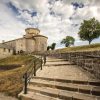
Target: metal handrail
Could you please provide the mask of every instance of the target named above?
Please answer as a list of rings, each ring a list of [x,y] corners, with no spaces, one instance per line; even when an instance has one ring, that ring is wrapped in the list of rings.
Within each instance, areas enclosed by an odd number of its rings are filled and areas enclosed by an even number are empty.
[[[32,60],[30,64],[28,69],[27,70],[24,75],[24,94],[27,94],[27,86],[30,81],[30,79],[34,76],[32,75],[36,76],[36,72],[38,68],[39,70],[39,67],[42,71],[42,67],[43,61],[44,59],[44,65],[46,62],[46,55],[43,59],[43,60],[42,61],[42,56],[38,57],[34,56],[37,58],[34,60]],[[36,62],[39,61],[40,59],[40,66],[38,67]]]
[[[33,73],[35,77],[36,75],[36,63],[37,59],[40,59],[38,58],[34,59],[36,60],[33,59],[30,64],[29,68],[27,70],[24,75],[24,94],[27,94],[27,86],[30,81],[30,80],[33,76]],[[42,65],[42,64],[41,63],[41,65]]]

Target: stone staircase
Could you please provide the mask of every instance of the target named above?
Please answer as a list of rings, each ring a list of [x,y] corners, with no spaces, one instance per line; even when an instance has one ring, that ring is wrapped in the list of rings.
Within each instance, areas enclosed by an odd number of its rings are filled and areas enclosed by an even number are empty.
[[[67,61],[61,59],[57,59],[53,58],[52,59],[48,58],[46,65],[44,66],[42,72],[40,69],[37,73],[37,76],[33,77],[30,81],[27,88],[28,89],[28,93],[27,94],[23,94],[23,92],[19,94],[20,99],[23,100],[100,100],[100,81],[89,75],[84,73],[82,70],[77,67],[78,66],[73,65]]]

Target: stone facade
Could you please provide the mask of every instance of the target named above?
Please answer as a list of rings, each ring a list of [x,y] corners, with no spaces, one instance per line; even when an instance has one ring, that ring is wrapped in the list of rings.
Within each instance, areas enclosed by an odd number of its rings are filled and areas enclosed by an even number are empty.
[[[25,28],[26,34],[22,37],[24,38],[21,38],[14,40],[6,42],[3,43],[5,44],[12,47],[16,52],[17,53],[23,52],[27,53],[38,52],[43,52],[47,50],[47,40],[48,38],[46,36],[40,35],[40,30],[36,28],[27,28],[26,30]]]
[[[46,37],[40,35],[36,35],[35,37],[34,35],[36,46],[35,44],[36,51],[40,51],[45,50],[46,52],[47,48],[47,39],[43,39]]]
[[[12,55],[13,53],[13,48],[6,46],[8,45],[0,44],[0,59],[5,58]]]

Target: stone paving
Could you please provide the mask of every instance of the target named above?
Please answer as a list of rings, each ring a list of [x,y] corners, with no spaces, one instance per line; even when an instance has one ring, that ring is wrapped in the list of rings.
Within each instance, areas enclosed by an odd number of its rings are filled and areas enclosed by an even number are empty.
[[[61,59],[48,58],[47,61],[46,65],[42,67],[44,68],[43,69],[41,72],[40,68],[37,72],[37,76],[51,78],[58,78],[62,79],[77,80],[85,80],[86,81],[91,80],[95,80],[94,77],[88,74],[81,69],[75,65],[71,65],[68,61],[64,61]],[[11,97],[3,95],[5,94],[0,94],[0,100],[18,100],[18,99]]]
[[[55,58],[51,59],[53,58],[49,58],[48,57],[47,62],[45,66],[43,66],[43,70],[42,71],[40,70],[37,71],[37,76],[43,77],[56,78],[66,79],[75,80],[84,80],[88,81],[89,80],[93,80],[94,78],[94,77],[85,72],[80,68],[75,65],[71,65],[68,61],[62,61],[61,59],[61,61],[58,59],[53,59]],[[62,64],[59,66],[54,66],[57,64]],[[65,64],[67,65],[62,65]]]
[[[95,88],[97,86],[92,86],[88,84],[83,84],[69,83],[61,81],[61,79],[68,80],[74,80],[87,81],[91,81],[91,80],[95,82],[96,79],[92,76],[88,74],[88,73],[84,71],[79,67],[75,65],[73,65],[69,62],[61,59],[48,58],[45,66],[43,66],[43,70],[41,70],[39,69],[36,74],[36,77],[34,77],[30,80],[30,84],[28,86],[28,95],[20,94],[20,98],[21,96],[22,100],[61,100],[59,99],[70,100],[74,99],[81,100],[100,100],[98,94],[92,95],[91,92],[92,94],[91,90],[94,91],[94,87],[96,92],[97,91],[99,90]],[[56,80],[59,79],[60,81],[60,82]],[[75,81],[71,81],[69,82],[73,82]],[[49,79],[51,78],[52,80]],[[81,92],[84,91],[86,92]],[[88,94],[87,92],[88,90]]]

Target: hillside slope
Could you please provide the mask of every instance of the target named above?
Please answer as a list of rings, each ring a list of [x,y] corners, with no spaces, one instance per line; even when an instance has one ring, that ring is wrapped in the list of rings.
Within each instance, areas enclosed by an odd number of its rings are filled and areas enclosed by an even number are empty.
[[[22,81],[23,76],[27,69],[27,64],[31,61],[29,60],[35,59],[34,57],[26,55],[13,55],[15,56],[8,57],[0,60],[0,68],[2,64],[3,65],[7,66],[8,65],[19,64],[19,66],[20,64],[20,67],[12,69],[13,70],[3,70],[5,71],[0,70],[0,92],[2,92],[8,95],[15,96],[17,97],[17,95],[23,88],[23,79]],[[22,65],[24,64],[26,66],[21,66]]]
[[[57,49],[53,51],[49,51],[51,52],[60,53],[71,52],[75,52],[79,51],[77,52],[86,51],[93,51],[98,50],[96,51],[100,50],[100,43],[96,43],[98,44],[94,44],[81,46],[68,47],[60,49]]]

